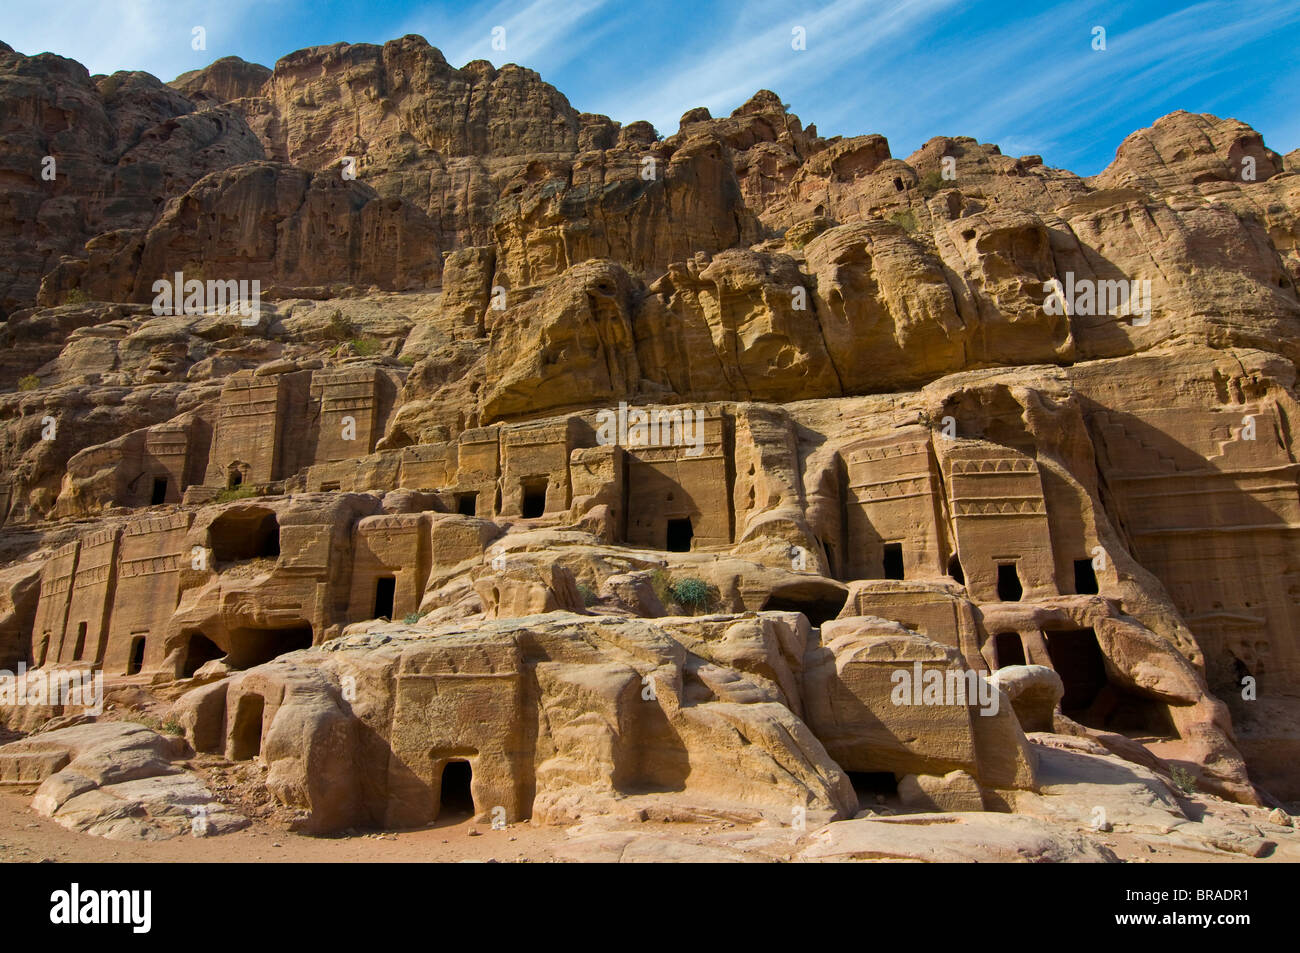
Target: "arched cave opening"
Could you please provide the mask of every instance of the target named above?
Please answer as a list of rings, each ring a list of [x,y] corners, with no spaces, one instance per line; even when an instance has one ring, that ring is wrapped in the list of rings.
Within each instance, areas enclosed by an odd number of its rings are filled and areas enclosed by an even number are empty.
[[[837,618],[844,606],[848,595],[847,588],[824,583],[816,586],[790,586],[774,590],[763,603],[760,611],[791,611],[803,613],[812,627],[819,627],[826,621]]]
[[[947,568],[949,576],[955,580],[958,584],[965,585],[965,576],[959,559],[958,554],[954,553],[949,559]]]
[[[246,628],[233,630],[230,637],[231,647],[227,657],[228,664],[237,669],[247,669],[264,663],[286,653],[311,647],[313,643],[313,632],[311,626],[304,623],[296,626],[281,628]]]
[[[1106,670],[1105,659],[1092,628],[1071,630],[1046,631],[1044,635],[1051,664],[1063,681],[1065,691],[1061,701],[1062,712],[1075,721],[1091,728],[1136,736],[1167,738],[1176,736],[1176,732],[1166,704],[1111,681]]]
[[[187,678],[193,676],[201,666],[210,661],[224,657],[226,653],[210,639],[197,631],[189,634],[185,647],[185,654],[182,666],[182,676]]]
[[[237,507],[224,512],[208,527],[209,542],[215,562],[235,562],[258,558],[277,558],[280,553],[279,525],[274,511],[259,507]]]

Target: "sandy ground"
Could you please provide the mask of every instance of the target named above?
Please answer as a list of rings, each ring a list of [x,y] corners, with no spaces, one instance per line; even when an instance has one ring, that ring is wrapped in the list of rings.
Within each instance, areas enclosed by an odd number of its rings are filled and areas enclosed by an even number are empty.
[[[563,828],[518,824],[499,831],[463,816],[442,820],[430,827],[417,830],[316,838],[292,832],[275,819],[255,819],[246,830],[211,838],[181,837],[159,842],[116,841],[72,832],[30,810],[30,795],[0,792],[0,862],[65,862],[154,863],[221,862],[337,863],[358,862],[554,862],[571,835]],[[1226,852],[1208,852],[1165,843],[1158,836],[1114,832],[1095,835],[1098,842],[1111,848],[1121,860],[1137,863],[1187,862],[1198,863],[1280,863],[1300,861],[1300,833],[1279,840],[1279,847],[1270,856],[1256,859]],[[614,826],[677,839],[684,845],[706,846],[725,833],[735,834],[737,825],[677,823],[620,824]],[[769,860],[789,859],[801,837],[770,831],[774,842],[763,853]]]
[[[31,796],[0,792],[0,862],[99,862],[122,863],[155,862],[444,862],[477,861],[518,862],[551,860],[551,846],[566,839],[563,829],[518,825],[494,832],[489,825],[472,823],[466,816],[444,820],[431,827],[412,831],[339,837],[311,837],[288,831],[276,824],[258,820],[244,830],[211,838],[181,837],[159,842],[116,841],[72,832],[30,810]]]

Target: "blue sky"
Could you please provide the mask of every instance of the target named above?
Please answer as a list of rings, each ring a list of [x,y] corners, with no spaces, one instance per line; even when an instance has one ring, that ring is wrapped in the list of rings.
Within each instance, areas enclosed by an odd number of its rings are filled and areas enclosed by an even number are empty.
[[[575,107],[626,122],[647,118],[664,134],[674,133],[681,113],[700,104],[723,116],[760,88],[771,88],[822,135],[884,134],[897,157],[904,157],[933,135],[968,135],[999,144],[1007,155],[1041,154],[1047,164],[1090,175],[1107,166],[1124,136],[1176,108],[1236,117],[1258,129],[1279,153],[1300,147],[1300,0],[1219,0],[1190,4],[1155,2],[1064,2],[1033,4],[987,0],[837,0],[822,3],[648,0],[530,0],[493,3],[335,0],[5,0],[0,5],[0,38],[25,54],[48,50],[80,60],[94,73],[143,68],[165,80],[229,54],[272,66],[277,58],[302,47],[341,41],[378,43],[409,33],[423,34],[455,67],[477,58],[529,66],[561,90]],[[191,49],[191,30],[199,24],[207,30],[207,51]],[[505,51],[492,50],[492,29],[505,26]],[[792,50],[793,28],[803,27],[807,49]],[[1092,49],[1095,27],[1105,28],[1106,50]]]

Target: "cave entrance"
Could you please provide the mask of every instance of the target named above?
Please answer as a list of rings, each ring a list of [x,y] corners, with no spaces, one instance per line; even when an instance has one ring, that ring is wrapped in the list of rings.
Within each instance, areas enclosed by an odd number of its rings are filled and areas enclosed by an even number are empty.
[[[1091,559],[1081,559],[1073,561],[1074,571],[1074,585],[1076,594],[1097,594],[1099,590],[1098,582]]]
[[[760,611],[787,611],[802,612],[813,627],[820,627],[824,622],[837,618],[847,600],[847,591],[834,594],[805,596],[793,595],[771,595],[763,604]]]
[[[965,575],[958,556],[955,552],[950,558],[948,562],[948,575],[952,578],[959,584],[965,585]]]
[[[311,647],[313,643],[313,632],[311,626],[304,623],[297,626],[273,629],[249,628],[235,630],[231,635],[231,648],[227,656],[227,661],[232,667],[243,670],[262,664],[286,653]]]
[[[1023,594],[1023,588],[1017,570],[1016,563],[998,563],[997,570],[997,594],[1000,601],[1005,602],[1011,602],[1020,601]]]
[[[864,806],[897,797],[898,785],[896,776],[890,772],[863,772],[847,771],[846,774],[858,797],[860,805]]]
[[[1082,629],[1046,632],[1045,637],[1049,656],[1053,667],[1061,678],[1064,685],[1064,694],[1060,702],[1064,713],[1084,711],[1093,703],[1099,693],[1108,683],[1103,656],[1093,629]]]
[[[224,657],[226,653],[210,639],[198,632],[189,634],[185,647],[185,654],[182,666],[182,677],[188,678],[193,676],[201,666],[210,661]]]
[[[455,498],[457,513],[462,516],[473,517],[477,516],[477,492],[464,493],[456,494]]]
[[[159,505],[165,503],[167,495],[168,481],[166,477],[155,477],[153,481],[151,496],[151,505]]]
[[[437,817],[451,817],[460,819],[474,816],[476,812],[472,792],[473,773],[471,763],[465,759],[454,759],[446,762],[442,770],[439,787],[439,803]]]
[[[522,485],[522,505],[521,514],[523,518],[530,519],[540,517],[544,514],[546,506],[546,496],[548,482],[545,478],[524,481]]]
[[[238,507],[227,511],[212,522],[208,532],[214,562],[235,562],[259,558],[278,558],[280,551],[279,525],[274,511],[259,507]]]
[[[388,576],[376,579],[373,618],[377,619],[381,618],[391,620],[394,608],[395,590],[395,577]]]
[[[1050,631],[1043,633],[1051,662],[1065,686],[1060,708],[1063,713],[1077,722],[1091,728],[1125,734],[1130,737],[1171,738],[1178,735],[1166,704],[1111,682],[1106,671],[1105,659],[1092,628],[1072,630]]]
[[[666,541],[665,550],[671,552],[690,552],[693,536],[693,529],[692,522],[689,518],[667,519],[666,530]]]
[[[883,548],[883,562],[884,578],[892,580],[904,580],[904,567],[903,548],[901,543],[886,543]]]
[[[1003,631],[994,636],[994,660],[995,668],[999,669],[1011,665],[1026,665],[1026,659],[1023,644],[1020,636],[1017,632]]]
[[[260,753],[262,743],[263,721],[265,703],[263,696],[255,693],[240,695],[230,736],[230,759],[235,761],[248,760],[257,757]]]

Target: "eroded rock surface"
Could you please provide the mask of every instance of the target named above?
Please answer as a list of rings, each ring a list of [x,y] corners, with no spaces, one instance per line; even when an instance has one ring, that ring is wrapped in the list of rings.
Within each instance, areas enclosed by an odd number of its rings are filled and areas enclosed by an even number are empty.
[[[1300,350],[1300,176],[1241,121],[1177,112],[1126,138],[1110,167],[1090,180],[964,137],[937,137],[903,160],[877,134],[825,140],[764,90],[724,118],[691,109],[671,135],[579,111],[530,69],[478,61],[455,68],[420,36],[391,42],[302,49],[268,68],[229,57],[165,84],[141,72],[91,78],[79,63],[0,48],[0,250],[0,665],[27,670],[0,689],[0,725],[24,736],[0,749],[0,772],[64,826],[112,837],[174,837],[200,808],[218,834],[243,816],[181,759],[188,744],[198,765],[256,765],[250,785],[305,832],[423,826],[456,809],[485,823],[573,824],[568,859],[1114,860],[1100,833],[1171,839],[1183,849],[1257,857],[1287,848],[1289,830],[1246,812],[1300,798],[1300,657],[1296,363]],[[146,693],[184,734],[184,743],[65,698],[19,701],[16,693],[92,668],[114,693]],[[179,274],[209,292],[257,281],[257,308],[157,307],[157,285]],[[627,828],[650,819],[739,827],[698,843]],[[1206,820],[1188,815],[1192,796],[1217,805]]]

